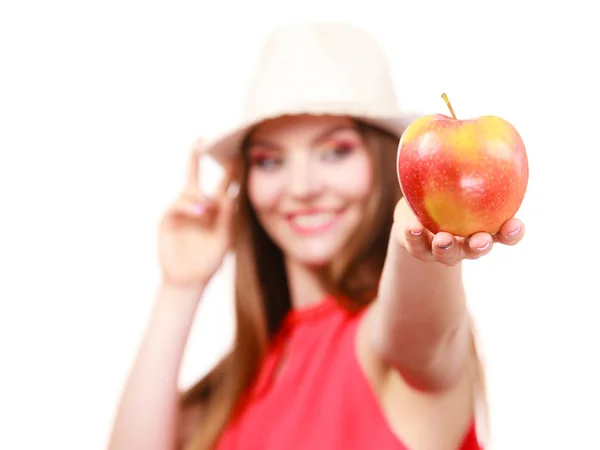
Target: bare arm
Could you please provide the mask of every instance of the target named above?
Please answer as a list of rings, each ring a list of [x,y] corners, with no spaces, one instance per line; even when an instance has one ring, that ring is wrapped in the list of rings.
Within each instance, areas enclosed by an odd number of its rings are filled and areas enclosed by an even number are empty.
[[[179,425],[179,400],[178,379],[183,355],[189,335],[197,306],[203,290],[198,288],[190,289],[176,288],[163,285],[158,294],[148,327],[124,390],[117,413],[108,450],[173,450],[176,445]]]
[[[461,279],[461,263],[449,266],[434,262],[425,262],[416,258],[392,237],[380,284],[379,297],[372,311],[372,336],[375,350],[384,362],[398,370],[408,383],[421,390],[439,391],[449,387],[460,378],[470,356],[469,324],[465,301],[465,295]]]
[[[510,245],[516,245],[523,237],[524,224],[515,218],[509,219],[494,236],[484,233],[477,233],[467,238],[459,238],[444,232],[433,234],[424,229],[402,198],[396,207],[387,256],[379,286],[379,296],[366,319],[366,342],[363,348],[369,348],[384,370],[389,367],[397,370],[410,385],[423,391],[439,391],[448,390],[461,380],[474,356],[471,341],[471,331],[462,278],[461,260],[466,259],[478,259],[491,251],[494,242]]]
[[[207,199],[200,190],[199,170],[202,140],[193,145],[189,158],[186,185],[176,201],[169,207],[161,221],[159,233],[159,250],[163,283],[159,291],[144,339],[124,390],[117,413],[108,450],[173,450],[178,444],[181,430],[179,404],[178,379],[183,355],[198,304],[206,285],[219,268],[230,245],[231,224],[234,208],[234,198],[227,194],[233,173],[233,166],[229,167],[213,197]]]
[[[379,287],[378,298],[370,312],[367,326],[375,359],[381,361],[383,368],[389,367],[397,370],[409,385],[424,391],[439,391],[449,389],[460,380],[471,357],[469,318],[463,289],[461,260],[466,257],[476,259],[491,250],[491,236],[482,234],[473,238],[471,242],[466,242],[446,233],[433,234],[422,227],[404,199],[400,199],[394,213],[394,222],[390,236],[387,255]],[[470,245],[485,245],[481,250],[471,249]]]

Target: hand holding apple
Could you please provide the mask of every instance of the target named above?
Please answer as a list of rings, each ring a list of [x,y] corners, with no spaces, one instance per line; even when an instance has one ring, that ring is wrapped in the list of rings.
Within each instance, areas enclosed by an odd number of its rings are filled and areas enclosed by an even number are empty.
[[[434,234],[423,226],[407,203],[406,199],[402,198],[396,206],[394,214],[394,222],[392,232],[395,240],[414,257],[424,262],[438,262],[448,266],[452,266],[465,259],[474,260],[488,254],[496,243],[507,245],[517,245],[523,237],[525,230],[524,223],[515,218],[511,218],[504,222],[497,233],[493,235],[485,232],[478,232],[466,237],[456,236],[448,232],[442,231]]]
[[[459,237],[467,237],[479,232],[492,235],[498,232],[504,224],[516,214],[523,200],[528,184],[528,160],[524,144],[517,130],[507,120],[494,116],[484,116],[474,119],[458,120],[445,94],[443,96],[453,117],[439,114],[424,116],[410,124],[403,134],[399,145],[397,163],[399,183],[407,203],[421,224],[433,234],[443,231]]]

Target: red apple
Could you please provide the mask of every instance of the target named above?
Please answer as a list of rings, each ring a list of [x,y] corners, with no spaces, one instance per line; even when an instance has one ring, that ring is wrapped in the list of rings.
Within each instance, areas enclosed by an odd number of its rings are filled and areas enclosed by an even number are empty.
[[[529,172],[526,150],[522,139],[515,127],[502,118],[494,116],[484,116],[472,119],[457,120],[447,98],[443,95],[454,117],[437,114],[421,117],[410,124],[402,135],[399,145],[397,160],[398,180],[407,203],[423,226],[433,233],[445,231],[464,238],[478,232],[496,233],[505,221],[513,217],[520,207],[527,189]]]

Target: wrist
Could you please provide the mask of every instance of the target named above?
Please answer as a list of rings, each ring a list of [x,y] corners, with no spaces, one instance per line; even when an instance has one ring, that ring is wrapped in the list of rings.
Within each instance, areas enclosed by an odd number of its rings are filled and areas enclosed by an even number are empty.
[[[203,293],[207,283],[174,283],[163,279],[160,285],[159,292],[161,297],[168,297],[172,301],[193,301],[198,302],[200,299]]]

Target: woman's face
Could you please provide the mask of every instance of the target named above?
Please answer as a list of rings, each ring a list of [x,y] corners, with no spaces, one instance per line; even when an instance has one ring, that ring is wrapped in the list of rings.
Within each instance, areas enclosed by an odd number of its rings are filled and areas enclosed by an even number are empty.
[[[346,117],[296,116],[275,119],[261,124],[251,136],[248,154],[250,164],[248,178],[248,190],[250,201],[261,224],[273,240],[283,251],[286,257],[308,266],[319,266],[328,263],[340,250],[360,222],[373,180],[372,167],[368,152],[354,122]]]

